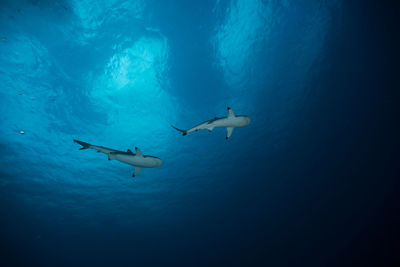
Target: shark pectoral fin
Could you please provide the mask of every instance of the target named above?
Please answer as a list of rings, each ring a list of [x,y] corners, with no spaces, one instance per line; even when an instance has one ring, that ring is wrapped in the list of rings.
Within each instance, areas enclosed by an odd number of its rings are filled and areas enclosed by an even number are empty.
[[[140,151],[138,147],[135,147],[137,157],[138,156],[143,157],[143,155],[141,151]]]
[[[230,107],[226,108],[228,109],[228,114],[229,112],[228,118],[231,117],[235,117],[235,115],[233,111]]]
[[[212,132],[214,128],[215,127],[211,127],[206,129],[209,131]]]
[[[140,167],[135,167],[134,170],[134,174],[133,172],[132,177],[134,177],[139,173],[142,168]]]
[[[226,139],[229,139],[230,135],[231,136],[234,129],[233,127],[227,127],[226,130],[227,128],[227,132]]]
[[[111,153],[107,153],[108,159],[108,160],[112,160],[116,159],[116,152],[109,152]]]

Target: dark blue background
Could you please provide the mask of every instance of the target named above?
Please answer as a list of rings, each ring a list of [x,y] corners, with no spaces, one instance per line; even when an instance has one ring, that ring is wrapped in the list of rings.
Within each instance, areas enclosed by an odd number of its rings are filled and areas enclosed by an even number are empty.
[[[79,266],[210,265],[328,266],[359,265],[389,266],[400,261],[395,244],[398,239],[399,134],[398,75],[398,30],[395,18],[399,10],[393,3],[377,1],[178,1],[1,1],[0,9],[0,98],[0,265]],[[158,156],[164,160],[164,165],[156,169],[145,169],[132,181],[132,167],[114,161],[108,162],[105,156],[88,150],[79,151],[72,138],[123,150],[137,146],[146,154]],[[226,116],[226,106],[231,106],[236,114],[246,114],[253,119],[248,127],[236,130],[227,142],[224,129],[194,133],[184,137],[170,128],[170,123],[185,129],[215,116]]]

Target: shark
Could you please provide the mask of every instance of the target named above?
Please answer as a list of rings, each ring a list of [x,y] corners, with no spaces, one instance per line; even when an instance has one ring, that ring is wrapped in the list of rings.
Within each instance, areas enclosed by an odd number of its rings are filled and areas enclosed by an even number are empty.
[[[176,130],[182,132],[183,137],[189,133],[204,129],[208,129],[211,133],[215,127],[223,127],[227,129],[226,139],[229,139],[233,132],[234,128],[244,127],[250,124],[251,120],[248,116],[240,115],[235,115],[232,109],[228,106],[228,116],[219,118],[217,117],[199,124],[187,130],[180,129],[172,125],[170,126]]]
[[[140,172],[142,168],[152,168],[162,166],[163,162],[160,158],[153,156],[145,155],[144,156],[137,146],[134,153],[129,149],[125,152],[101,146],[94,145],[74,139],[72,140],[82,146],[79,150],[89,149],[89,148],[105,154],[108,156],[108,160],[117,160],[124,163],[134,166],[134,171],[131,177],[134,177]]]

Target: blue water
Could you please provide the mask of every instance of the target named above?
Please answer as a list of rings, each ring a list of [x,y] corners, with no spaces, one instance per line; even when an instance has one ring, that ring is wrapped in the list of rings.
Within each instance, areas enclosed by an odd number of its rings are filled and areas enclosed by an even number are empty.
[[[398,258],[386,239],[395,240],[392,234],[398,220],[393,215],[399,172],[399,124],[395,75],[393,51],[400,46],[393,37],[395,8],[375,1],[284,1],[240,0],[192,1],[96,0],[52,1],[42,0],[10,1],[0,3],[0,266],[166,266],[252,265],[267,266],[336,266],[389,262]],[[90,150],[79,150],[73,139],[122,150],[139,147],[143,153],[163,158],[163,167],[143,170],[134,180],[131,176],[133,168]],[[202,131],[183,136],[169,126],[188,128],[216,116],[226,116],[228,105],[236,113],[250,116],[253,122],[247,127],[235,130],[230,140],[225,140],[226,130]]]

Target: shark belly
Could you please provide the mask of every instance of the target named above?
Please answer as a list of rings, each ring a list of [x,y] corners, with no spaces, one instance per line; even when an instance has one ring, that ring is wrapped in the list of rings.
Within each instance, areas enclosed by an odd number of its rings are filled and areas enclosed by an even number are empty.
[[[235,117],[231,118],[226,118],[220,119],[211,123],[210,126],[214,128],[215,127],[231,127],[235,128],[239,127],[243,127],[247,125],[249,125],[248,124],[245,118],[241,117]]]
[[[160,159],[153,157],[142,157],[134,155],[120,154],[116,154],[115,157],[116,160],[123,162],[127,164],[132,165],[138,167],[150,168],[160,166],[161,164]]]
[[[247,118],[243,116],[236,116],[238,117],[228,118],[226,124],[225,128],[226,127],[233,127],[235,128],[247,126],[249,123]]]

